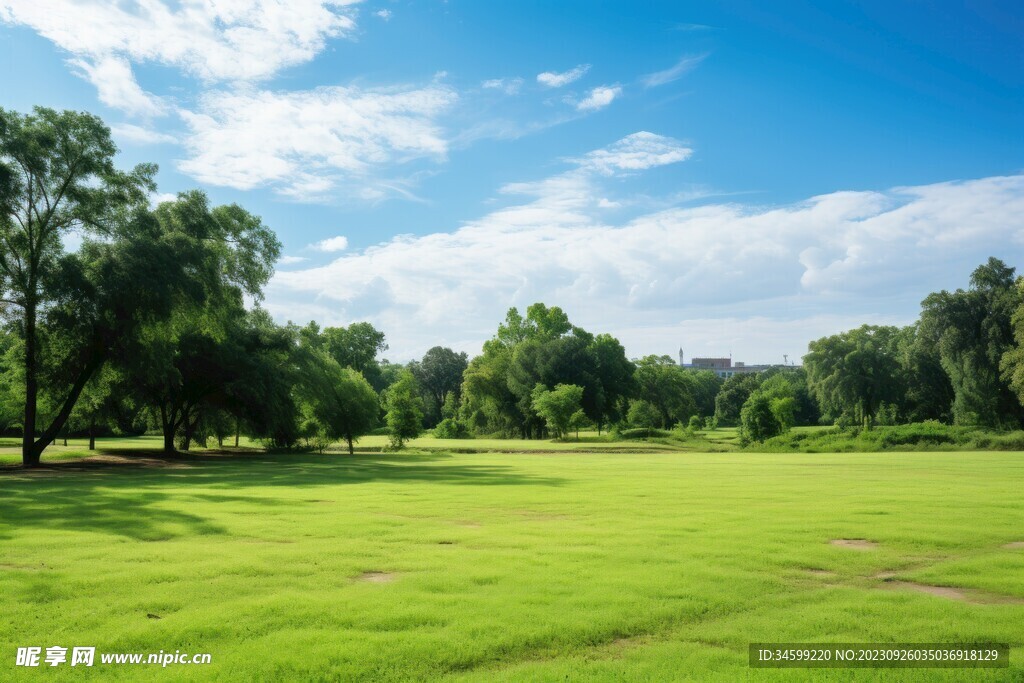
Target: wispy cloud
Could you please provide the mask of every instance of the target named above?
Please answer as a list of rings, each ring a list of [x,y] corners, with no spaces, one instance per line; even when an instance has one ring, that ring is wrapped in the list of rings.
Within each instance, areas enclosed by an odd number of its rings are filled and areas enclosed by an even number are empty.
[[[167,108],[160,98],[143,90],[135,79],[131,66],[126,59],[111,54],[92,58],[74,58],[69,62],[77,72],[96,87],[100,101],[107,106],[121,110],[131,115],[147,117],[159,116],[167,112]]]
[[[356,87],[327,87],[309,91],[283,93],[268,91],[215,91],[202,96],[198,110],[180,112],[190,131],[184,143],[190,156],[179,164],[180,170],[205,183],[242,189],[270,186],[282,194],[296,199],[319,199],[332,193],[343,178],[367,178],[376,167],[422,158],[444,159],[449,145],[436,118],[457,100],[456,92],[445,86],[431,85],[418,88],[363,89]]]
[[[306,257],[302,257],[289,255],[284,255],[279,258],[277,262],[280,265],[295,265],[304,262],[308,260]]]
[[[375,15],[385,21],[389,21],[392,16],[392,12],[387,9],[382,9],[374,12]]]
[[[590,68],[590,64],[582,64],[570,70],[563,72],[544,72],[537,75],[536,79],[538,83],[544,86],[552,88],[559,88],[574,82],[580,78],[588,72]]]
[[[700,64],[708,55],[706,54],[685,56],[681,58],[675,65],[667,69],[642,76],[641,82],[648,88],[660,86],[677,80]]]
[[[111,128],[114,138],[120,142],[126,142],[141,145],[166,144],[174,144],[178,142],[175,136],[140,126],[131,124],[122,123],[113,125]]]
[[[518,77],[513,78],[509,78],[491,79],[485,80],[481,83],[481,87],[485,89],[495,89],[500,90],[507,94],[512,95],[517,94],[520,90],[523,83],[523,79]]]

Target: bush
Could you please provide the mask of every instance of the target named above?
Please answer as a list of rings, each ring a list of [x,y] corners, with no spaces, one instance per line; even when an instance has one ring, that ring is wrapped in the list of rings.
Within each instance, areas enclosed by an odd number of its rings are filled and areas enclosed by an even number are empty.
[[[628,440],[633,440],[651,438],[668,438],[672,436],[671,432],[664,430],[652,428],[632,428],[623,430],[620,433],[622,438]]]
[[[772,409],[773,400],[760,392],[754,392],[745,402],[741,411],[741,439],[747,442],[762,442],[783,432],[783,426],[777,418]]]
[[[826,428],[816,431],[789,432],[766,440],[762,443],[750,445],[753,449],[768,452],[858,452],[943,450],[948,451],[971,450],[1024,450],[1024,431],[998,432],[969,427],[948,425],[935,421],[895,426],[878,426],[868,432],[861,429]]]
[[[466,425],[454,418],[445,418],[434,428],[433,433],[436,438],[445,439],[465,439],[470,437],[469,431]]]

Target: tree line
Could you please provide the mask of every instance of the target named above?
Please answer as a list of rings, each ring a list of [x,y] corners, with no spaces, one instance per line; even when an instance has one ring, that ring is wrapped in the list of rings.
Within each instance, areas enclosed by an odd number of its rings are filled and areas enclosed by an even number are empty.
[[[803,368],[783,367],[721,379],[714,372],[683,368],[666,355],[630,359],[617,338],[576,327],[561,308],[540,303],[510,311],[476,358],[438,345],[408,365],[387,362],[385,335],[365,321],[337,327],[275,323],[259,305],[282,247],[273,231],[239,205],[211,206],[205,193],[190,190],[152,208],[156,167],[145,163],[125,172],[113,163],[117,150],[104,123],[90,114],[37,108],[30,115],[0,110],[0,309],[5,323],[0,338],[0,431],[21,435],[23,464],[37,466],[45,448],[59,438],[108,435],[158,432],[167,452],[254,438],[275,449],[302,447],[321,451],[340,440],[352,451],[359,437],[380,428],[397,448],[426,429],[445,439],[487,435],[524,438],[566,438],[584,428],[622,432],[739,426],[745,439],[759,441],[798,425],[936,420],[999,427],[1020,427],[1024,389],[1024,295],[1012,269],[994,258],[975,271],[968,289],[929,295],[918,322],[905,328],[867,326],[812,342]]]

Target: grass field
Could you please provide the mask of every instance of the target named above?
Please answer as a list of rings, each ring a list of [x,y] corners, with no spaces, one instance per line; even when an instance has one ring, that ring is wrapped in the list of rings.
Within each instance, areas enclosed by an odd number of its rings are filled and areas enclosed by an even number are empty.
[[[289,680],[879,680],[1023,680],[1024,669],[1024,457],[1021,453],[775,454],[727,453],[566,453],[469,453],[197,456],[141,466],[58,467],[33,473],[0,471],[0,679]],[[749,641],[974,642],[1008,640],[1015,649],[1010,670],[749,670],[745,655]],[[208,651],[214,663],[206,666],[115,666],[14,670],[14,652],[17,646],[96,646],[98,652]],[[82,457],[72,446],[63,457]]]

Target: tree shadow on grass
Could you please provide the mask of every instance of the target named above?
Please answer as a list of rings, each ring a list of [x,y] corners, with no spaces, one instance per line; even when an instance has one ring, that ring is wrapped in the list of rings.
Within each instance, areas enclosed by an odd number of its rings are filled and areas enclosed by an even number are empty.
[[[449,455],[435,453],[402,455],[379,454],[350,456],[297,454],[179,454],[168,456],[151,452],[100,452],[103,457],[55,462],[36,470],[0,467],[0,539],[11,538],[14,531],[27,528],[102,532],[144,541],[159,541],[186,535],[226,534],[228,530],[188,511],[188,499],[200,499],[207,503],[239,502],[274,507],[297,504],[294,499],[259,495],[248,496],[221,492],[248,487],[310,488],[380,482],[480,486],[561,486],[564,479],[526,474],[511,466],[461,463]]]

